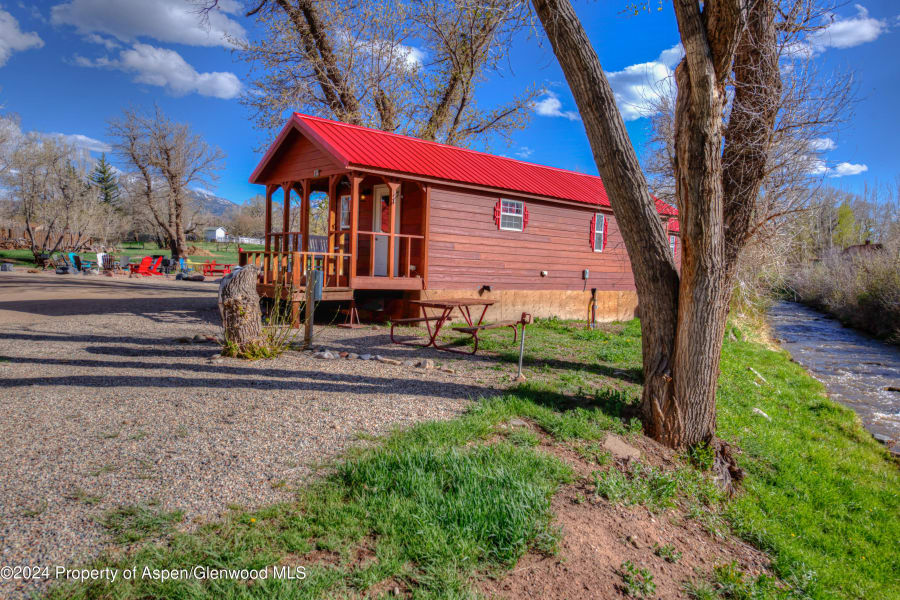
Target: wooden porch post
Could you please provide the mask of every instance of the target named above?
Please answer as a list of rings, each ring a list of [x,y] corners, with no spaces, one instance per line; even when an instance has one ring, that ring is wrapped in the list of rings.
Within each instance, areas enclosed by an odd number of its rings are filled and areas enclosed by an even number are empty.
[[[291,201],[290,196],[292,188],[292,182],[284,182],[282,186],[284,194],[283,204],[282,235],[282,252],[287,252],[290,250],[289,243],[289,237],[287,234],[290,230],[290,207]]]
[[[394,278],[395,246],[395,218],[396,202],[399,197],[400,189],[400,183],[396,181],[387,181],[390,196],[389,203],[388,253],[387,260],[387,273],[389,278]]]
[[[302,184],[301,223],[302,235],[302,252],[306,253],[309,252],[310,222],[310,205],[311,183],[310,179],[303,179]]]
[[[358,240],[359,194],[362,177],[357,174],[350,175],[351,189],[351,205],[350,250],[350,271],[349,276],[351,282],[356,275],[357,268]]]
[[[329,203],[328,212],[327,235],[327,252],[331,254],[335,253],[336,247],[335,243],[337,239],[336,231],[338,224],[335,212],[339,209],[336,198],[337,183],[339,179],[340,175],[332,175],[329,177],[328,192],[328,199]],[[333,270],[334,275],[339,276],[340,266],[335,263]],[[326,283],[331,272],[326,265]],[[333,258],[330,256],[326,258],[325,264],[329,265]]]
[[[266,192],[265,215],[265,222],[264,251],[262,268],[263,270],[263,281],[268,282],[270,278],[271,257],[269,253],[271,249],[272,217],[272,196],[277,188],[277,186],[266,186]]]
[[[422,233],[423,237],[422,241],[423,245],[421,266],[422,270],[423,289],[428,289],[428,265],[429,245],[431,193],[431,186],[425,186],[424,189],[423,208]]]
[[[267,186],[266,189],[265,216],[265,237],[264,241],[265,245],[265,252],[270,252],[271,240],[270,238],[272,223],[272,196],[277,186]]]

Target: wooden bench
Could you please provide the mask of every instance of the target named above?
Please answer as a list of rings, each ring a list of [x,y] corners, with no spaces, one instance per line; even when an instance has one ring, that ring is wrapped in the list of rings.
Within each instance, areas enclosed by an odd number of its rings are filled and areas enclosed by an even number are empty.
[[[527,313],[522,313],[521,319],[517,320],[498,321],[493,323],[488,323],[470,326],[453,326],[452,329],[472,336],[474,343],[473,355],[477,351],[479,340],[478,335],[480,331],[510,327],[513,331],[513,343],[517,342],[518,332],[518,326],[522,325],[524,336],[524,327],[532,321],[531,315]]]
[[[435,316],[430,317],[425,317],[407,318],[392,320],[391,323],[390,338],[393,343],[415,346],[424,346],[431,345],[433,338],[426,344],[405,341],[399,341],[394,338],[394,330],[397,325],[405,325],[424,322],[440,321],[443,317]]]
[[[472,335],[479,331],[507,327],[511,327],[515,332],[521,321],[500,321],[498,322],[469,327],[470,326],[453,326],[452,329]]]

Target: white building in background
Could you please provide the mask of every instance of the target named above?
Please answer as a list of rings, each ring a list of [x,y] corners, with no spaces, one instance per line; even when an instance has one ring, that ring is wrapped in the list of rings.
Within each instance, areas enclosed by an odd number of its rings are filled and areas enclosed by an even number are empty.
[[[209,242],[222,242],[226,241],[226,232],[225,228],[220,226],[221,227],[212,227],[204,229],[204,241]]]

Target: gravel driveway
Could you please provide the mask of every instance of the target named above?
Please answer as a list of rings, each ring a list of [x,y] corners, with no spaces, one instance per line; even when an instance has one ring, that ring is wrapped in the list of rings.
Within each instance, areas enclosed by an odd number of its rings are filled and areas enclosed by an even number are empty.
[[[212,360],[219,350],[212,344],[177,344],[177,337],[220,334],[215,283],[2,272],[0,282],[0,564],[55,565],[81,561],[99,553],[110,541],[96,519],[111,507],[159,500],[164,509],[185,511],[184,527],[214,517],[232,505],[257,506],[289,498],[284,486],[308,478],[316,464],[334,457],[358,439],[358,432],[377,434],[423,420],[451,418],[463,411],[472,398],[493,393],[505,375],[484,367],[490,359],[469,359],[390,344],[386,328],[348,330],[320,327],[316,345],[333,349],[375,353],[396,359],[432,358],[457,370],[453,373],[361,360],[323,360],[292,351],[272,361]],[[0,582],[0,598],[22,593]]]

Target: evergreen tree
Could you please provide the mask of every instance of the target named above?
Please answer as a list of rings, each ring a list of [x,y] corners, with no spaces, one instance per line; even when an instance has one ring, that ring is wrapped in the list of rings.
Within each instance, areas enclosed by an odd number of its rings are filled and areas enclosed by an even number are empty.
[[[119,189],[118,180],[112,166],[106,161],[105,154],[102,154],[94,169],[90,177],[91,181],[98,189],[101,201],[110,204],[115,204],[118,199],[120,194]]]

